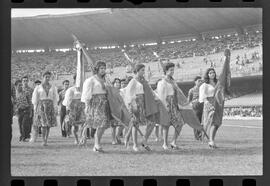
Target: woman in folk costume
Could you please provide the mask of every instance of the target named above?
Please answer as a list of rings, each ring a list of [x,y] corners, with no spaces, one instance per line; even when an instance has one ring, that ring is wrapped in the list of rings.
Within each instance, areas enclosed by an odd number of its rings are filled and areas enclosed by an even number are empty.
[[[199,93],[199,102],[204,102],[203,115],[202,123],[206,132],[209,136],[209,143],[208,143],[210,148],[216,148],[215,139],[216,133],[219,127],[221,126],[222,122],[224,106],[225,95],[229,95],[230,94],[229,90],[230,82],[230,50],[226,48],[225,53],[225,62],[221,73],[217,81],[215,69],[211,68],[208,68],[205,74],[204,79],[204,83],[200,86]]]
[[[76,86],[76,75],[74,75],[73,80],[74,78],[74,83],[75,85],[71,87],[66,91],[64,99],[62,103],[66,108],[66,112],[67,114],[66,119],[67,117],[72,127],[72,131],[75,138],[75,144],[79,144],[78,138],[78,134],[77,133],[79,128],[85,121],[85,114],[84,112],[85,106],[83,102],[81,102],[81,94],[80,87]]]
[[[155,115],[158,111],[157,104],[156,104],[153,92],[144,77],[145,73],[145,65],[141,64],[136,64],[134,72],[135,72],[135,76],[129,83],[125,89],[125,93],[124,100],[127,107],[132,116],[130,129],[127,132],[125,139],[125,143],[126,145],[130,135],[132,131],[133,145],[133,151],[139,151],[137,139],[137,135],[139,125],[146,125],[146,130],[142,144],[141,144],[145,149],[150,150],[150,148],[146,145],[148,137],[149,137],[156,123],[153,120]]]
[[[57,113],[57,103],[59,98],[56,87],[50,83],[51,73],[51,72],[46,71],[43,75],[43,80],[42,84],[38,85],[34,90],[32,98],[32,102],[34,106],[34,110],[35,114],[34,118],[35,122],[33,123],[38,126],[36,127],[42,126],[43,145],[47,147],[47,142],[51,126],[52,127],[58,126],[57,125],[56,115]]]
[[[164,125],[163,128],[163,137],[164,141],[163,146],[162,146],[164,150],[168,150],[168,136],[169,126],[173,124],[174,130],[175,128],[174,133],[172,142],[171,142],[170,146],[173,150],[178,148],[176,144],[177,139],[179,135],[184,124],[184,122],[180,112],[179,104],[178,103],[183,101],[181,100],[177,100],[180,98],[176,96],[176,91],[177,91],[175,86],[177,86],[173,77],[175,65],[174,63],[169,62],[165,64],[164,65],[164,70],[165,76],[158,83],[156,92],[161,101],[165,106],[169,114],[170,121],[169,119],[169,121],[170,125]]]
[[[109,126],[110,128],[110,120],[111,116],[110,113],[110,109],[107,97],[107,93],[105,85],[106,65],[103,61],[99,61],[96,63],[94,75],[84,81],[83,87],[81,101],[85,103],[86,124],[90,127],[94,128],[96,129],[95,138],[95,142],[94,146],[93,151],[98,152],[103,152],[103,150],[100,143],[101,143],[101,139],[104,132]]]

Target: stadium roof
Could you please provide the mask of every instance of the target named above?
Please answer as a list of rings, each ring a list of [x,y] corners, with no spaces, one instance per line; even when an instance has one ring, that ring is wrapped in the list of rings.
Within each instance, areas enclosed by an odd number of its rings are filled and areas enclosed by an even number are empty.
[[[244,27],[250,25],[262,24],[262,10],[259,8],[181,8],[183,9],[174,8],[152,9],[104,9],[100,11],[73,14],[59,15],[50,15],[18,18],[12,18],[12,49],[34,49],[48,47],[56,48],[57,47],[70,47],[73,42],[71,35],[73,33],[81,40],[89,45],[96,45],[114,43],[123,43],[131,41],[154,40],[165,38],[173,35],[177,36],[189,34],[197,34],[213,30]]]

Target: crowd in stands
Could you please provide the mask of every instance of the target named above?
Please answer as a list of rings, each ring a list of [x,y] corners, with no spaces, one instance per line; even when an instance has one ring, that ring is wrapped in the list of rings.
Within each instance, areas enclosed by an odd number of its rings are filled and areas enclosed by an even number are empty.
[[[224,110],[224,116],[235,117],[262,117],[263,113],[262,115],[262,106],[252,106],[250,107],[225,107]]]
[[[262,42],[262,32],[252,32],[247,35],[231,35],[230,37],[212,38],[205,38],[205,40],[192,40],[172,43],[168,42],[164,44],[149,46],[137,46],[125,48],[126,53],[136,62],[148,63],[157,60],[156,56],[154,56],[153,51],[155,51],[161,58],[172,59],[182,59],[182,63],[184,63],[184,58],[193,57],[196,62],[196,56],[205,56],[202,62],[215,68],[217,62],[221,59],[210,59],[208,56],[222,51],[229,46],[233,50],[247,49],[261,46]],[[61,52],[51,51],[50,52],[18,53],[13,53],[12,56],[11,66],[12,72],[12,79],[15,79],[25,74],[30,74],[30,80],[38,79],[43,71],[51,71],[55,79],[60,74],[74,74],[76,71],[76,51]],[[112,68],[122,66],[126,67],[129,63],[120,48],[116,48],[112,49],[92,49],[87,52],[92,56],[94,60],[101,60],[107,63]],[[256,51],[251,54],[247,54],[245,53],[237,56],[234,63],[238,71],[245,65],[255,61],[259,61],[261,69],[262,69],[261,55]],[[177,65],[181,68],[181,63]],[[86,69],[90,69],[89,65]]]

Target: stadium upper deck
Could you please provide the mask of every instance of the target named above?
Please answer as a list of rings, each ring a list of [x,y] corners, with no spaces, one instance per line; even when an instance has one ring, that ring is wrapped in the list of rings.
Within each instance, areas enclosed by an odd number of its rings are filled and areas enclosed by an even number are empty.
[[[109,9],[96,12],[51,16],[42,16],[22,18],[12,18],[12,50],[23,49],[52,48],[63,47],[71,47],[73,43],[71,33],[75,34],[84,42],[89,46],[93,46],[105,44],[113,44],[122,45],[129,42],[150,41],[160,41],[167,39],[187,36],[192,35],[198,35],[202,37],[206,36],[209,31],[236,28],[240,32],[244,32],[245,26],[250,25],[262,24],[262,10],[258,8],[225,8],[227,9],[219,8],[212,9],[200,8],[187,8],[183,9],[173,8],[155,9]]]

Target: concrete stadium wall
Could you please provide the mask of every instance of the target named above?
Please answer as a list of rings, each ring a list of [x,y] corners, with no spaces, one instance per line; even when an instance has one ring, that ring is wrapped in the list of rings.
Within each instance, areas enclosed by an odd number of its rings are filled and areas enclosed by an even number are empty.
[[[258,92],[262,92],[263,89],[262,84],[262,75],[257,75],[259,76],[254,76],[238,77],[232,78],[231,82],[231,86],[230,89],[233,94],[237,96],[238,96],[250,93]],[[189,81],[187,82],[182,82],[178,83],[179,86],[186,96],[188,95],[188,90],[194,86],[194,82],[193,81]],[[152,85],[153,88],[155,88],[155,85]]]

